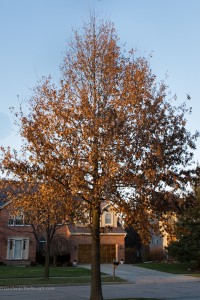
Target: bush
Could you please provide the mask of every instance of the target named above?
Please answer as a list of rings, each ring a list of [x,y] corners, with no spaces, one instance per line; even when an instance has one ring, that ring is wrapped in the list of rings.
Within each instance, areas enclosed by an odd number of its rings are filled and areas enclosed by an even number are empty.
[[[32,263],[31,261],[29,266],[32,267],[36,266],[37,265],[36,262],[32,261]]]
[[[40,265],[44,265],[45,263],[45,257],[41,251],[37,251],[36,254],[36,262]]]
[[[190,267],[192,271],[196,271],[200,266],[199,261],[197,260],[191,260],[189,263],[189,267]]]
[[[161,261],[165,259],[166,259],[166,254],[162,247],[157,247],[159,248],[154,248],[150,249],[150,260],[155,261]]]
[[[67,255],[58,255],[56,258],[56,265],[61,264],[59,265],[63,265],[69,262],[70,262],[70,254],[65,254]]]
[[[138,257],[138,253],[136,248],[126,248],[125,251],[125,263],[129,263],[131,264],[141,262],[141,259],[142,258]]]

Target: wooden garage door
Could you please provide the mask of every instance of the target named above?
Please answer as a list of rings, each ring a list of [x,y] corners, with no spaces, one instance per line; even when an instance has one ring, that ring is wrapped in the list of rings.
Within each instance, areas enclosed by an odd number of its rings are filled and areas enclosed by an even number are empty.
[[[112,263],[116,256],[115,248],[116,248],[114,244],[104,244],[106,245],[101,245],[101,263]],[[78,262],[81,263],[90,263],[91,261],[91,245],[89,244],[79,244],[78,249]]]
[[[78,247],[78,262],[81,263],[90,263],[91,255],[91,245],[89,244],[79,244]]]
[[[115,245],[111,244],[104,244],[106,245],[101,245],[101,263],[112,263],[116,258],[116,254],[115,247],[116,249]]]

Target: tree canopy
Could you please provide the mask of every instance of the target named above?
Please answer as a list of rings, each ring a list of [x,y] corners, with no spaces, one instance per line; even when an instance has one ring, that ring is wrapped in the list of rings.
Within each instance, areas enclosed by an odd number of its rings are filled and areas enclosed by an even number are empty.
[[[155,76],[151,70],[149,60],[143,57],[139,57],[134,50],[126,51],[121,45],[114,26],[111,22],[97,21],[95,17],[91,17],[90,21],[83,26],[83,30],[75,31],[73,37],[67,46],[67,50],[61,68],[61,79],[56,85],[50,76],[41,80],[34,89],[31,97],[28,102],[29,110],[28,114],[21,112],[20,116],[21,126],[20,132],[23,139],[22,155],[9,149],[3,149],[3,168],[8,174],[13,173],[22,180],[47,183],[51,181],[59,183],[61,189],[67,191],[69,197],[80,197],[83,201],[85,208],[91,215],[92,251],[92,265],[91,300],[103,300],[101,289],[100,272],[100,236],[99,223],[101,212],[101,202],[106,201],[112,202],[119,211],[126,216],[126,221],[141,231],[152,228],[151,218],[159,217],[167,211],[174,211],[181,207],[179,193],[185,194],[185,187],[190,180],[189,172],[185,169],[192,161],[197,133],[193,135],[186,130],[186,115],[188,111],[185,105],[178,107],[174,105],[174,97],[170,98],[167,87],[164,82],[157,83]]]

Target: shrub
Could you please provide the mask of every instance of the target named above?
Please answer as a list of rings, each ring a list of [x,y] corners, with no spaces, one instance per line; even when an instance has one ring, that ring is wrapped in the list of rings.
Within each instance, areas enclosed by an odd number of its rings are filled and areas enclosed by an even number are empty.
[[[128,263],[137,263],[138,261],[137,253],[137,249],[135,248],[126,248],[125,251],[125,262]]]
[[[192,271],[196,271],[200,266],[199,261],[197,260],[191,260],[189,263],[189,265]]]
[[[31,261],[29,266],[32,267],[36,266],[37,265],[36,262],[32,261],[32,263]]]
[[[165,259],[166,259],[166,254],[162,247],[157,247],[159,248],[154,248],[150,249],[150,260],[155,261],[161,261]]]

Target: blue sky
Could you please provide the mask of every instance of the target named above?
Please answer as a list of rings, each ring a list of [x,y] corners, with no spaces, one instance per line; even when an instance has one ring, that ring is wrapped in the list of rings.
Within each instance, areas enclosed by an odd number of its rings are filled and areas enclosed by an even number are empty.
[[[186,94],[190,94],[192,99],[188,104],[192,107],[193,113],[188,119],[188,129],[193,132],[200,129],[200,9],[200,0],[85,0],[0,0],[0,37],[1,41],[0,54],[0,146],[10,146],[16,149],[20,148],[20,138],[14,125],[12,116],[9,111],[9,107],[19,107],[19,101],[30,98],[31,90],[42,76],[50,74],[55,78],[59,78],[59,67],[63,58],[67,42],[71,36],[71,27],[82,27],[83,21],[87,21],[90,11],[95,11],[100,18],[110,19],[115,25],[122,43],[126,43],[127,48],[136,48],[139,54],[146,56],[152,53],[151,65],[153,72],[157,75],[158,81],[168,76],[166,83],[173,94],[177,93],[178,103],[183,102],[186,98]],[[195,153],[195,161],[200,161],[200,138]]]

